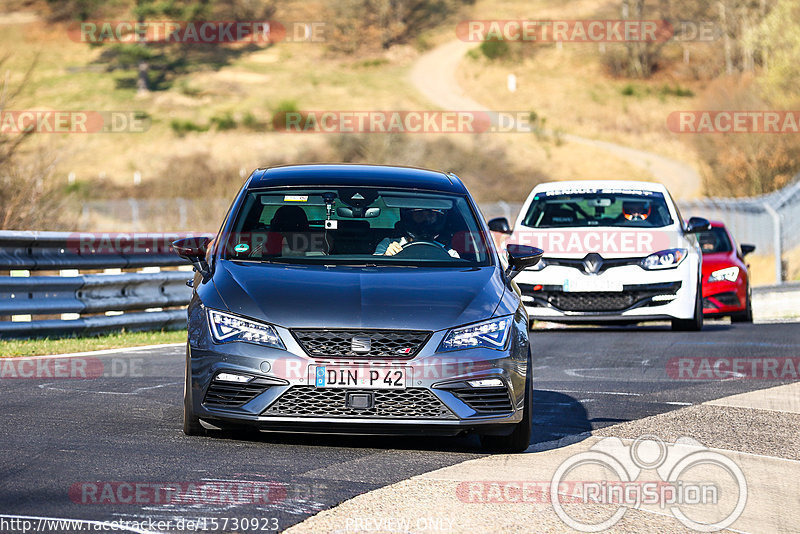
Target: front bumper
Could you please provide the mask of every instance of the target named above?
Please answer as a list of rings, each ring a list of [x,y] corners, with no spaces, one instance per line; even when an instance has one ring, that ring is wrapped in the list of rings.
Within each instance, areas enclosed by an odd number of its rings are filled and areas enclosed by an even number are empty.
[[[287,328],[276,327],[287,349],[281,350],[245,343],[214,344],[203,325],[193,329],[190,311],[190,341],[187,353],[187,389],[192,410],[197,417],[216,426],[243,425],[266,431],[359,434],[418,434],[451,435],[475,431],[488,434],[509,432],[522,417],[525,381],[529,352],[525,317],[514,319],[506,350],[472,349],[441,353],[435,352],[447,331],[434,332],[417,355],[409,359],[376,360],[354,359],[329,359],[309,357]],[[314,383],[314,369],[317,365],[340,366],[349,365],[370,366],[377,369],[404,367],[407,379],[405,390],[388,390],[317,388]],[[471,388],[481,393],[478,397],[470,396],[466,379],[500,378],[503,388]],[[239,384],[221,383],[213,379],[221,372],[237,373],[255,377],[250,382]],[[356,408],[349,405],[349,394],[367,395],[369,408]]]
[[[597,275],[586,275],[573,268],[550,264],[541,271],[524,271],[515,279],[523,295],[522,299],[531,319],[559,322],[587,323],[630,322],[692,318],[694,314],[697,287],[696,268],[691,265],[688,258],[676,268],[659,271],[646,271],[635,265],[611,268]],[[596,283],[598,291],[564,291],[565,280],[580,278]],[[603,289],[613,285],[621,286],[623,291],[608,291]]]
[[[703,289],[703,309],[704,315],[726,315],[741,312],[746,309],[747,293],[746,285],[740,278],[734,282],[725,281],[705,282]]]

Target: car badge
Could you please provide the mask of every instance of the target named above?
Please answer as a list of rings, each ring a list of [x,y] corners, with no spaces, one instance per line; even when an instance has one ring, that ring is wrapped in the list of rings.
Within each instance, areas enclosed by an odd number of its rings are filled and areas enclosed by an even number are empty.
[[[371,338],[367,337],[357,337],[359,336],[351,338],[351,351],[357,353],[361,353],[361,354],[370,352],[371,348]]]

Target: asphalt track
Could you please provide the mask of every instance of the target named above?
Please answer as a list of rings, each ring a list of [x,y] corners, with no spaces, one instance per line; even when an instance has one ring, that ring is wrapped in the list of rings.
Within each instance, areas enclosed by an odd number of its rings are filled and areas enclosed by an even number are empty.
[[[0,415],[0,532],[22,532],[10,520],[17,516],[78,519],[105,522],[125,521],[140,525],[138,531],[210,531],[251,532],[284,529],[354,496],[432,470],[484,455],[475,437],[447,438],[345,437],[274,434],[235,435],[213,432],[207,437],[185,437],[181,430],[183,348],[174,346],[85,356],[92,379],[9,378],[8,368],[0,366]],[[534,435],[531,451],[556,447],[560,438],[747,391],[771,387],[788,381],[728,377],[714,380],[680,378],[668,372],[673,358],[780,358],[800,356],[800,325],[791,323],[739,325],[711,323],[700,333],[673,333],[665,324],[648,327],[535,329],[531,334],[534,350]],[[197,490],[203,488],[270,488],[258,498]],[[206,523],[177,529],[177,520],[207,518]],[[72,532],[78,529],[49,526],[46,531]],[[155,527],[158,521],[173,521],[169,528]],[[244,528],[239,519],[258,520]]]

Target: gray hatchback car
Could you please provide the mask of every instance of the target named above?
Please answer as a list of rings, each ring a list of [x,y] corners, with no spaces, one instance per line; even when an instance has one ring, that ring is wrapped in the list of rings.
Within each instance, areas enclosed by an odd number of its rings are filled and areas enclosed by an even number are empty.
[[[461,180],[453,174],[414,168],[365,165],[298,165],[255,170],[241,189],[215,239],[193,238],[174,242],[175,251],[195,264],[194,291],[189,307],[183,430],[189,435],[203,433],[209,424],[223,429],[246,426],[264,431],[365,434],[480,434],[483,445],[494,450],[519,451],[528,447],[531,433],[532,374],[527,314],[512,276],[538,261],[543,251],[517,244],[500,258],[478,209]]]

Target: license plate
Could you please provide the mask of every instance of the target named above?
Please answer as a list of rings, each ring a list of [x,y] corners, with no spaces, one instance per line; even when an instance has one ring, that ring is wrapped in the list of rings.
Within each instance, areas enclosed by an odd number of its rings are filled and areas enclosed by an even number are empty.
[[[324,388],[328,387],[335,388],[398,389],[405,389],[407,376],[406,368],[400,367],[341,366],[334,366],[327,365],[314,367],[314,383],[317,388]]]
[[[581,279],[568,279],[563,282],[563,292],[620,292],[624,289],[621,281],[611,280],[606,280],[586,277]]]

